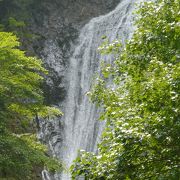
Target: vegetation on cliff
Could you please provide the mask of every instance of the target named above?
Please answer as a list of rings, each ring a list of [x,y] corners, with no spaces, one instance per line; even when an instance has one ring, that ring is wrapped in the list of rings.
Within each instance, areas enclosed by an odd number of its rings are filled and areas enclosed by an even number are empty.
[[[42,66],[42,62],[38,59],[34,57],[27,57],[24,52],[19,49],[20,44],[16,36],[11,33],[4,32],[0,32],[0,103],[0,178],[9,179],[35,179],[34,176],[39,169],[43,169],[45,167],[51,171],[55,171],[61,167],[60,163],[56,160],[47,156],[46,152],[47,148],[36,140],[36,136],[32,134],[33,130],[32,126],[29,124],[36,124],[32,121],[36,116],[36,120],[39,118],[45,118],[48,116],[54,116],[61,115],[61,113],[58,109],[44,105],[43,94],[40,87],[43,80],[43,75],[48,73]]]
[[[33,54],[31,51],[25,52],[19,49],[25,49],[32,44],[33,40],[38,37],[29,31],[28,26],[30,22],[31,12],[29,9],[38,9],[38,3],[33,0],[0,0],[0,78],[0,154],[0,179],[41,179],[41,172],[43,168],[47,169],[51,172],[53,172],[61,170],[61,165],[58,160],[48,156],[48,150],[46,146],[41,144],[37,139],[35,134],[39,125],[38,121],[42,118],[58,116],[62,114],[58,109],[44,105],[44,95],[42,89],[41,89],[44,78],[49,72],[45,69],[44,70],[41,60],[34,57],[28,57],[27,54]],[[12,33],[3,32],[5,31],[11,32]]]
[[[90,92],[90,96],[93,102],[105,109],[101,116],[101,120],[106,120],[106,127],[103,133],[101,142],[98,147],[98,154],[81,151],[78,157],[71,168],[72,174],[72,178],[75,179],[82,175],[87,179],[91,179],[98,180],[102,179],[119,180],[142,180],[152,179],[165,180],[177,180],[180,176],[179,170],[180,162],[180,123],[179,114],[180,66],[179,62],[180,58],[180,4],[179,0],[158,0],[154,2],[147,2],[143,3],[138,11],[139,17],[136,22],[137,28],[131,40],[124,47],[118,42],[114,42],[110,44],[105,43],[99,48],[102,54],[114,55],[115,59],[113,65],[103,62],[102,75],[98,77],[96,83]],[[106,84],[112,80],[112,84]]]

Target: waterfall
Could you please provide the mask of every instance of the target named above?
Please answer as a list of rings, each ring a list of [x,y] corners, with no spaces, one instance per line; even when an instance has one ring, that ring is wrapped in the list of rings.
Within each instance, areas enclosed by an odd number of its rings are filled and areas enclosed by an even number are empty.
[[[92,81],[95,72],[99,72],[100,66],[100,61],[101,57],[97,51],[98,46],[103,42],[102,37],[103,35],[107,36],[110,40],[121,39],[124,43],[131,36],[134,29],[133,24],[133,17],[132,13],[135,9],[135,4],[134,0],[121,0],[119,4],[116,9],[106,15],[101,16],[93,19],[81,29],[77,44],[74,49],[74,52],[72,56],[69,61],[69,66],[66,74],[67,86],[67,94],[66,99],[63,104],[63,108],[64,116],[60,119],[63,123],[62,133],[63,133],[62,142],[56,142],[58,138],[57,137],[54,141],[53,137],[49,142],[51,149],[56,156],[62,160],[68,168],[76,157],[79,149],[83,149],[87,151],[91,151],[96,152],[98,147],[96,146],[100,139],[104,124],[104,122],[99,122],[98,119],[99,114],[99,110],[96,106],[91,103],[86,95],[90,88]],[[56,174],[55,179],[69,180],[70,178],[67,172],[60,175]],[[141,1],[137,0],[136,3]]]

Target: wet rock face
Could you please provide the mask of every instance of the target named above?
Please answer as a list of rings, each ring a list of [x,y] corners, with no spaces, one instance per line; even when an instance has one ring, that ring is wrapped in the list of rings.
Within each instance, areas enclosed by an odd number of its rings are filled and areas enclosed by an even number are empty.
[[[46,68],[50,70],[49,76],[45,78],[47,78],[46,84],[44,85],[46,93],[45,92],[46,100],[47,104],[57,104],[62,101],[63,101],[66,95],[66,71],[69,64],[68,60],[72,53],[73,47],[79,34],[79,30],[91,19],[94,17],[105,14],[110,11],[118,4],[120,0],[40,0],[31,4],[31,12],[32,16],[30,30],[30,31],[39,36],[36,41],[35,39],[33,45],[30,49],[34,51],[34,53],[44,60]]]

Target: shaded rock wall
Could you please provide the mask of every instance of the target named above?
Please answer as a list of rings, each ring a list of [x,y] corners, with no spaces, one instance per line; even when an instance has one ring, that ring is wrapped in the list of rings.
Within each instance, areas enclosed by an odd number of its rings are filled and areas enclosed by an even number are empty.
[[[68,60],[72,53],[73,49],[73,44],[75,44],[80,30],[84,24],[88,22],[91,18],[104,14],[113,9],[119,2],[119,0],[52,0],[44,0],[36,6],[32,12],[33,17],[31,21],[32,26],[30,28],[33,33],[37,34],[40,38],[34,42],[34,44],[32,48],[34,52],[42,58],[46,64],[47,67],[50,71],[50,75],[45,86],[46,91],[45,92],[47,102],[51,104],[57,104],[58,102],[63,100],[66,94],[66,80],[64,77],[66,73],[66,70],[69,64]]]

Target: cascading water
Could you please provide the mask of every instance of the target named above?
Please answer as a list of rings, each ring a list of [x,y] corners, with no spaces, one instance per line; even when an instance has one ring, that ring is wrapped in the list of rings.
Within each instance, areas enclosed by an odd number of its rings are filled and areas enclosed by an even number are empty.
[[[132,13],[135,9],[135,4],[134,0],[122,0],[119,4],[115,10],[106,15],[94,18],[87,24],[81,30],[77,45],[75,46],[73,55],[70,59],[70,63],[67,72],[65,76],[68,83],[67,88],[67,94],[65,102],[63,104],[63,108],[64,116],[60,119],[63,123],[63,140],[59,145],[58,138],[50,139],[49,144],[53,153],[61,159],[68,168],[76,157],[79,149],[96,152],[97,148],[96,146],[100,138],[104,123],[98,121],[99,111],[96,106],[91,103],[86,95],[90,88],[92,81],[95,72],[99,72],[100,67],[100,63],[99,59],[101,58],[97,51],[98,46],[101,45],[102,41],[101,36],[106,35],[110,40],[120,39],[124,42],[126,40],[130,37],[134,29],[132,24],[133,20],[133,16]],[[66,173],[60,175],[56,174],[55,179],[69,180],[70,176]],[[142,0],[137,0],[136,3],[141,1]],[[57,129],[58,126],[54,128]]]

